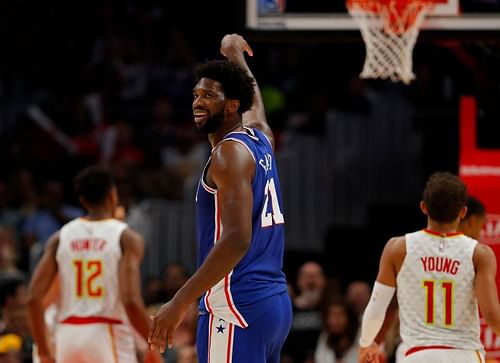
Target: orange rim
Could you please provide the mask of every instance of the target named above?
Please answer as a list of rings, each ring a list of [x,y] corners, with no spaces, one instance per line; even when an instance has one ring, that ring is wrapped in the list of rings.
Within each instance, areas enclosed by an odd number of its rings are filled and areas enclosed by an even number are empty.
[[[413,5],[416,9],[421,9],[428,6],[432,6],[439,3],[443,3],[443,0],[346,0],[346,4],[347,8],[351,8],[356,7],[368,11],[372,12],[377,13],[388,7],[394,7],[398,13],[402,13],[409,5]]]
[[[431,7],[438,3],[443,3],[443,0],[347,0],[346,5],[348,9],[356,8],[374,14],[382,14],[386,27],[398,33],[403,32],[411,28],[414,24],[420,12],[429,7]],[[401,25],[401,20],[404,20],[404,26]]]

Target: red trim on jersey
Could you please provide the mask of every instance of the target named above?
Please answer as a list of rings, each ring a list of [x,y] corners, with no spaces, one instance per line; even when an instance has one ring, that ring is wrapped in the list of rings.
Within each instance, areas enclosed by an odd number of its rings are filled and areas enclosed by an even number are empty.
[[[218,201],[217,194],[214,195],[215,209],[215,216],[214,237],[214,245],[220,236],[220,221],[219,214]],[[213,314],[213,310],[210,305],[209,301],[209,297],[211,293],[211,287],[207,292],[204,299],[205,305],[210,314]]]
[[[429,234],[440,237],[453,237],[463,235],[463,233],[461,232],[457,232],[443,233],[437,232],[426,228],[422,230]]]
[[[231,363],[231,362],[232,341],[233,325],[234,324],[229,324],[228,338],[227,349],[227,356],[226,361],[227,363]]]
[[[215,234],[214,244],[218,241],[221,235],[221,222],[220,213],[219,200],[216,194],[215,197],[216,208],[215,212],[216,214],[215,218],[216,216]]]
[[[441,345],[432,345],[430,346],[417,346],[410,349],[405,353],[405,356],[408,356],[419,351],[433,349],[455,349],[457,348]]]
[[[205,305],[207,309],[210,314],[213,314],[213,310],[210,305],[209,300],[209,298],[208,300],[210,293],[211,295],[211,290],[210,288],[205,296]]]
[[[208,192],[211,194],[215,194],[217,191],[217,190],[212,188],[206,184],[203,180],[202,178],[201,183],[202,187]]]
[[[118,319],[108,318],[109,317],[91,316],[84,317],[76,316],[71,316],[61,321],[61,323],[66,324],[73,324],[77,325],[88,324],[98,323],[117,324],[122,324],[122,321]]]
[[[242,318],[233,305],[229,290],[229,275],[226,275],[224,279],[224,290],[226,298],[227,303],[230,309],[234,316],[235,316],[242,327],[247,327],[247,325],[243,320]]]
[[[211,361],[210,353],[211,351],[211,343],[213,324],[213,315],[210,315],[209,320],[209,329],[208,346],[208,363],[212,362]]]

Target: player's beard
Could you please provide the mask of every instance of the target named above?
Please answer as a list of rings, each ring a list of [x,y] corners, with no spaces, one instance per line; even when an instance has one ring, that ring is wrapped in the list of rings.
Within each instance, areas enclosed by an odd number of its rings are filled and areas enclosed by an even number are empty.
[[[197,126],[198,131],[204,134],[210,134],[217,130],[222,124],[224,120],[224,110],[220,111],[207,118],[206,122],[198,127]]]

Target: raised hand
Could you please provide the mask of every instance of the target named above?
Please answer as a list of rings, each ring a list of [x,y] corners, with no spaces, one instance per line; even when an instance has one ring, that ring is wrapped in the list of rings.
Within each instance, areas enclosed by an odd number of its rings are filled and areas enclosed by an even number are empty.
[[[244,60],[244,52],[246,52],[249,56],[253,56],[253,51],[245,39],[241,36],[237,34],[228,34],[223,37],[221,42],[220,53],[231,61],[239,61]]]

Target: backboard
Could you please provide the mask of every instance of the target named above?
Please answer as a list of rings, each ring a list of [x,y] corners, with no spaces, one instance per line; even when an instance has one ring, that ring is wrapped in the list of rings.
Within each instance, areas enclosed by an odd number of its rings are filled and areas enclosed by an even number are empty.
[[[246,27],[253,30],[314,31],[330,30],[335,31],[352,31],[360,29],[347,12],[344,0],[246,0]],[[500,31],[500,0],[442,0],[442,3],[437,5],[433,13],[427,17],[422,26],[422,30],[441,31],[477,31],[496,32]]]

